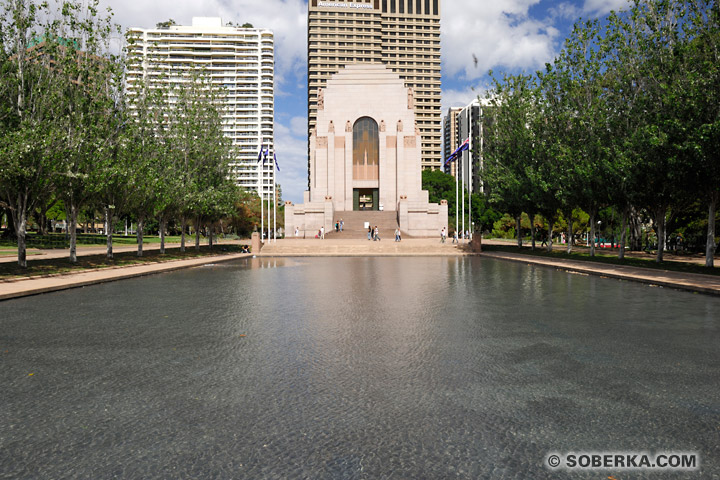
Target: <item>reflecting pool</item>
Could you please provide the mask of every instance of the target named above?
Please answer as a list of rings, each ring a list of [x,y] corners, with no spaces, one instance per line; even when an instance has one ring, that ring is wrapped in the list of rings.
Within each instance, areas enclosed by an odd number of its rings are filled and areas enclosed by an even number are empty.
[[[65,478],[434,479],[653,478],[718,478],[720,469],[720,298],[482,258],[316,258],[308,259],[252,259],[100,285],[0,303],[0,478]],[[549,452],[698,452],[701,470],[693,472],[550,471],[543,465]]]

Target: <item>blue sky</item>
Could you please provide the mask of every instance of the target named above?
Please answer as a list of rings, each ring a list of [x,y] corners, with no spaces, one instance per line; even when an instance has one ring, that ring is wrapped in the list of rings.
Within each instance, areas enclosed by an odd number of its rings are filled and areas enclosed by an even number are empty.
[[[580,18],[594,18],[627,6],[627,0],[441,0],[442,105],[444,114],[450,106],[464,106],[478,95],[483,95],[489,84],[488,71],[502,72],[535,71],[554,58],[575,21]],[[275,36],[276,83],[275,88],[275,133],[278,161],[282,169],[278,176],[278,183],[282,185],[283,199],[301,203],[307,180],[306,62],[307,0],[101,0],[101,5],[113,8],[115,21],[123,27],[153,27],[156,23],[171,18],[179,24],[190,24],[192,16],[221,16],[224,22],[251,23],[255,26],[273,29]],[[475,66],[473,55],[479,60]]]

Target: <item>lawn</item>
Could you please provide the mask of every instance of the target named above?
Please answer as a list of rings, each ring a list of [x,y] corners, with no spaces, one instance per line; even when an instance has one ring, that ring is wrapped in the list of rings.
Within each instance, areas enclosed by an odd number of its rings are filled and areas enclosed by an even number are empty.
[[[187,248],[185,253],[181,252],[179,247],[166,249],[166,254],[160,254],[158,250],[146,251],[143,257],[137,257],[136,251],[116,253],[113,259],[107,259],[104,254],[96,255],[79,256],[77,264],[70,264],[67,258],[46,259],[41,257],[35,258],[28,258],[28,267],[24,269],[18,266],[16,262],[8,262],[0,263],[0,280],[7,280],[20,277],[28,277],[77,273],[87,270],[92,269],[128,266],[140,264],[165,262],[174,260],[187,259],[228,253],[239,253],[242,247],[238,245],[216,245],[211,249],[207,246],[202,246],[198,252],[194,247]]]

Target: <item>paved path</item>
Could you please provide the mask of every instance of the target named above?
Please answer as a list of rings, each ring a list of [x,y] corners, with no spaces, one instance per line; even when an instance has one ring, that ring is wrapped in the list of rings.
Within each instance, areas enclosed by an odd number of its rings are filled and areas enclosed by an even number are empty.
[[[26,296],[84,286],[94,284],[147,275],[232,260],[251,256],[251,254],[237,254],[229,254],[203,257],[185,260],[178,260],[140,265],[121,267],[111,267],[86,271],[79,273],[31,278],[9,282],[0,283],[0,300],[4,300]]]
[[[551,259],[529,255],[505,252],[481,252],[482,256],[551,267],[577,272],[635,281],[668,287],[711,294],[720,295],[720,276],[697,274],[619,265],[611,265],[591,262],[560,259]]]
[[[69,247],[62,249],[28,249],[27,254],[28,261],[40,259],[65,258],[69,258]],[[80,256],[106,254],[106,245],[77,245],[77,255]],[[118,253],[132,251],[137,251],[137,245],[113,245],[113,253]],[[4,251],[0,258],[0,263],[17,261],[17,250],[8,253]],[[215,241],[214,245],[224,245],[233,244],[250,245],[250,240],[223,240],[219,242]],[[144,252],[156,250],[160,249],[160,243],[144,243],[143,248]],[[166,249],[180,247],[180,243],[165,243]],[[194,237],[191,241],[186,241],[186,247],[189,250],[194,249]],[[207,241],[201,241],[201,246],[207,246]]]

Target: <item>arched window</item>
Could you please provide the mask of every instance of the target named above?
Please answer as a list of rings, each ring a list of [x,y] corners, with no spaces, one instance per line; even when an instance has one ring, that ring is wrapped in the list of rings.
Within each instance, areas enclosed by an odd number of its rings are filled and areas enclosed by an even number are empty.
[[[353,127],[353,178],[356,180],[378,180],[379,176],[379,143],[378,124],[371,117],[362,117],[356,121]]]

